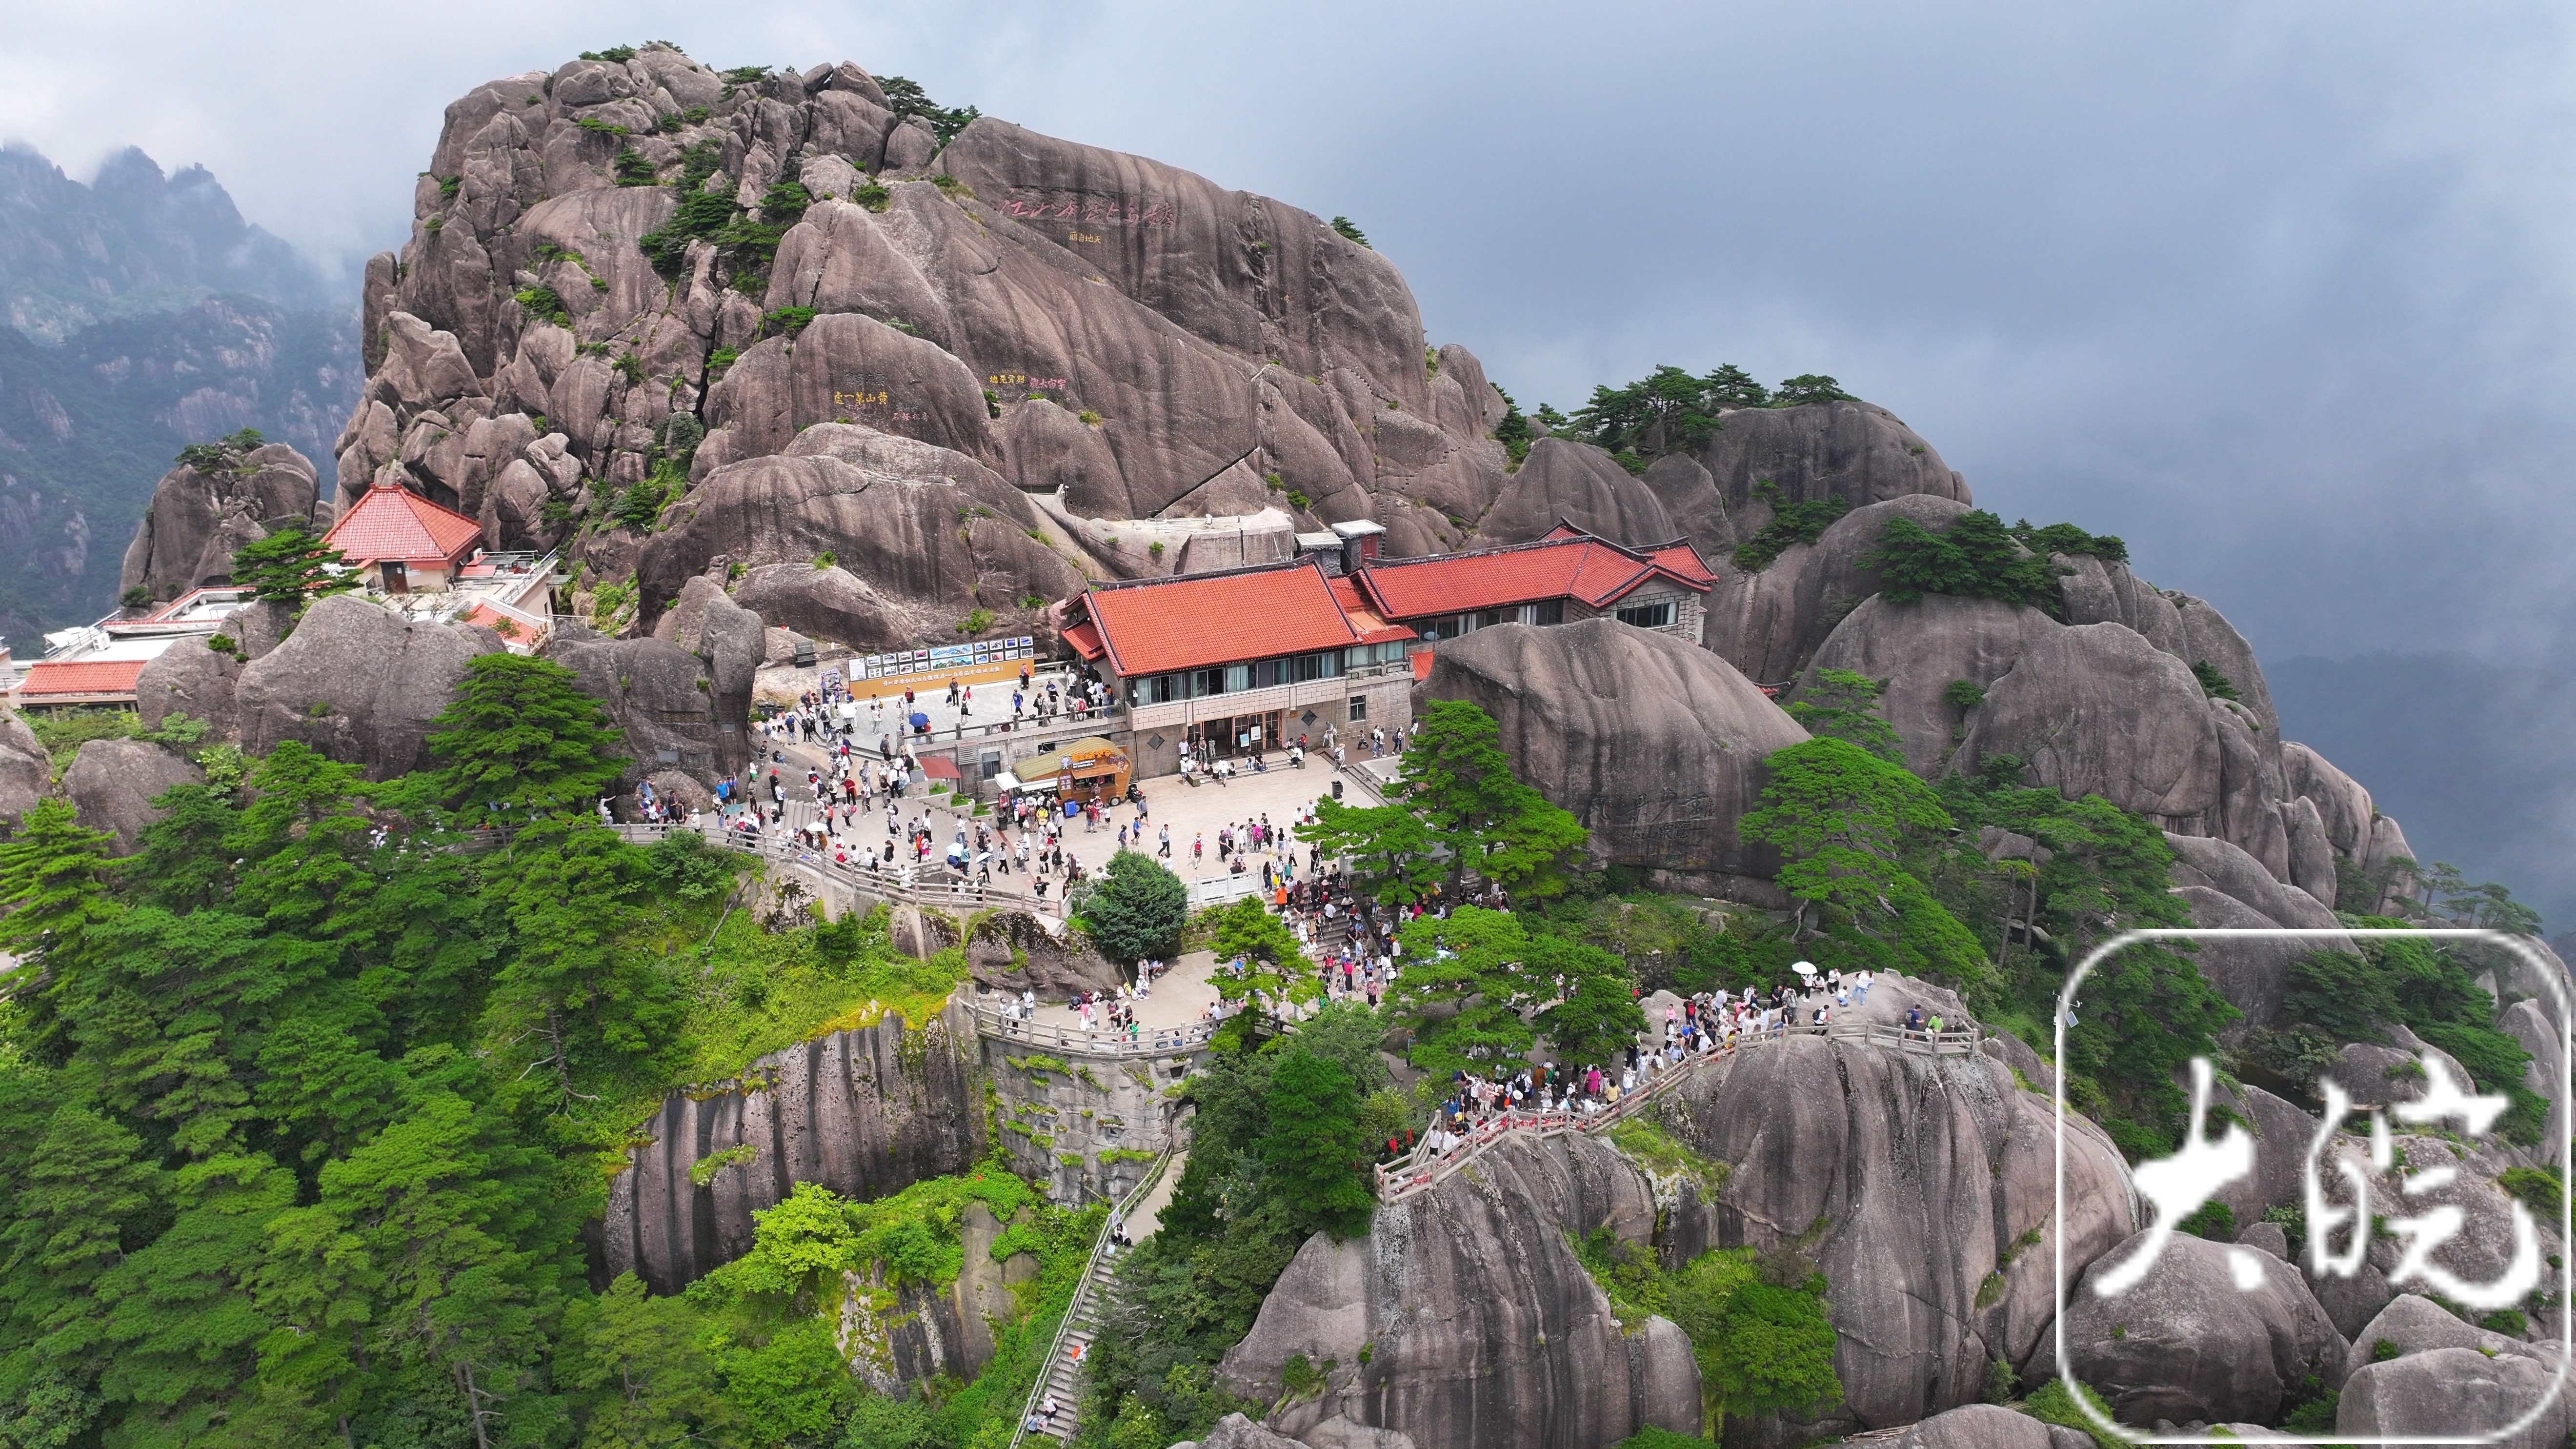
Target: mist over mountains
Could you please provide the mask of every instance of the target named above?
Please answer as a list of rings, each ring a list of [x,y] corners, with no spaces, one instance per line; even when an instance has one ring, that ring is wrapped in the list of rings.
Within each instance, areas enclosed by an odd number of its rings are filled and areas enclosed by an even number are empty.
[[[13,146],[0,150],[0,366],[0,637],[23,656],[39,647],[42,632],[93,618],[113,605],[120,557],[156,481],[181,446],[249,427],[310,454],[326,454],[360,382],[354,301],[294,246],[244,220],[222,185],[201,166],[168,174],[138,149],[117,152],[86,185],[30,149]]]

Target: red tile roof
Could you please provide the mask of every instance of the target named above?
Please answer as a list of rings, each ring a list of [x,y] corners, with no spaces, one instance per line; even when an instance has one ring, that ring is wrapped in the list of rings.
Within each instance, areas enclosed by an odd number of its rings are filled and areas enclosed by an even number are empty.
[[[1415,631],[1398,624],[1393,624],[1381,617],[1356,580],[1342,576],[1332,576],[1327,580],[1335,600],[1360,636],[1360,642],[1370,644],[1408,640],[1418,637]]]
[[[482,538],[480,523],[399,487],[368,489],[327,532],[324,543],[341,551],[348,562],[361,565],[386,560],[405,562],[458,561]]]
[[[109,695],[134,693],[146,660],[37,662],[30,670],[16,692],[21,699],[54,695]]]
[[[1602,608],[1657,576],[1704,593],[1714,580],[1685,541],[1662,545],[1652,552],[1632,550],[1563,526],[1537,542],[1438,557],[1375,564],[1362,571],[1362,581],[1385,615],[1394,619],[1424,618],[1566,597]]]
[[[1362,633],[1346,615],[1320,567],[1312,558],[1292,563],[1121,584],[1095,584],[1083,598],[1118,676],[1132,677],[1346,647],[1363,642]]]
[[[1106,650],[1099,631],[1092,623],[1086,622],[1065,629],[1062,634],[1064,641],[1086,660],[1097,660]]]

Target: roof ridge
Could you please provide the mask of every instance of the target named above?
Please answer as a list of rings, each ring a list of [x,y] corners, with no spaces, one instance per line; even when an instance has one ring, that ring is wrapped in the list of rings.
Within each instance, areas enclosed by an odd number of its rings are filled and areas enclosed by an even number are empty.
[[[1089,580],[1085,592],[1110,592],[1128,589],[1249,575],[1307,567],[1321,570],[1320,560],[1314,555],[1308,554],[1281,560],[1272,560],[1217,569],[1137,579]]]

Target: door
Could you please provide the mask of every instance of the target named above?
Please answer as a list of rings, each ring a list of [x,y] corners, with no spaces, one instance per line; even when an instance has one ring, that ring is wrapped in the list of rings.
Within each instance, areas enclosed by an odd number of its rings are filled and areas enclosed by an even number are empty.
[[[397,561],[385,561],[379,566],[384,593],[395,595],[408,593],[407,571],[404,563]]]

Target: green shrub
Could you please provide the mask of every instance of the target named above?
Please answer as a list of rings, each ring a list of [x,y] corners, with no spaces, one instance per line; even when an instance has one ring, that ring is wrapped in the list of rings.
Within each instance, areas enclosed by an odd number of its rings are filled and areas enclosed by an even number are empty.
[[[2507,1169],[2497,1180],[2500,1189],[2530,1207],[2540,1222],[2549,1223],[2557,1221],[2563,1209],[2565,1190],[2557,1170],[2546,1167],[2516,1167]]]
[[[1884,596],[1892,603],[1911,603],[1928,594],[1992,598],[2064,618],[2064,605],[2057,579],[2068,570],[2043,555],[2026,552],[1991,511],[1975,510],[1959,516],[1942,532],[1934,533],[1908,518],[1890,519],[1885,527],[1879,547],[1859,559],[1861,566],[1877,571],[1885,583]]]
[[[629,128],[609,122],[596,116],[582,116],[575,119],[574,124],[579,128],[592,133],[623,137],[631,134]]]
[[[2402,1351],[2397,1343],[2387,1338],[2375,1339],[2372,1350],[2372,1362],[2385,1362],[2395,1360],[2401,1356]]]
[[[754,83],[767,78],[770,72],[768,67],[755,65],[733,68],[721,72],[722,79],[729,84],[738,85]]]
[[[1300,510],[1309,510],[1312,506],[1312,499],[1301,490],[1291,489],[1284,495],[1293,508]]]
[[[560,294],[550,287],[541,284],[515,292],[514,298],[526,314],[532,318],[567,327],[571,325],[569,310]]]
[[[1329,224],[1334,231],[1346,239],[1364,247],[1371,246],[1363,231],[1347,217],[1336,215]]]
[[[596,52],[582,51],[578,58],[588,61],[598,61],[621,64],[631,60],[636,53],[636,48],[631,46],[615,46]]]
[[[2096,557],[2109,562],[2126,563],[2128,555],[2124,541],[2115,536],[2092,535],[2072,524],[2063,522],[2035,528],[2024,519],[2018,521],[2009,531],[2034,552]]]
[[[150,607],[153,602],[152,592],[148,585],[138,584],[123,590],[119,596],[120,607],[127,610],[141,610]]]
[[[953,200],[963,196],[972,196],[971,189],[957,177],[944,173],[929,178],[931,182],[945,196]]]
[[[1089,427],[1100,427],[1103,421],[1102,415],[1093,410],[1083,409],[1077,413],[1078,421]]]
[[[814,319],[816,312],[812,307],[790,307],[772,309],[762,317],[760,333],[764,336],[785,336],[793,339]]]
[[[623,377],[630,386],[641,385],[646,375],[644,363],[637,353],[629,351],[618,356],[612,365],[613,370]]]
[[[990,610],[980,607],[970,611],[968,615],[958,621],[954,626],[957,632],[970,637],[983,633],[991,628],[995,617]]]
[[[2083,1412],[2061,1378],[2053,1377],[2027,1396],[2021,1407],[2023,1412],[2045,1423],[2076,1430],[2093,1438],[2099,1449],[2130,1449],[2129,1441],[2102,1430]],[[2088,1402],[2107,1421],[2116,1422],[2116,1417],[2100,1394],[2088,1386],[2082,1386],[2081,1391]]]
[[[2207,697],[2229,700],[2241,700],[2241,694],[2228,678],[2207,660],[2199,660],[2192,663],[2191,670],[2195,678]]]
[[[1738,568],[1753,573],[1764,569],[1792,544],[1815,543],[1826,529],[1851,509],[1849,501],[1836,495],[1814,500],[1788,501],[1771,479],[1756,480],[1755,493],[1770,503],[1774,513],[1761,529],[1734,550],[1733,559]]]
[[[835,552],[827,550],[814,557],[813,566],[818,570],[825,570],[837,566],[837,556]]]
[[[612,161],[612,174],[617,185],[624,187],[655,185],[657,181],[657,170],[653,163],[630,144],[619,149]]]
[[[2233,1242],[2237,1233],[2233,1209],[2224,1202],[2213,1201],[2207,1203],[2185,1218],[2177,1225],[2181,1231],[2212,1241]]]
[[[2479,1320],[2478,1326],[2489,1331],[2517,1338],[2522,1336],[2528,1331],[2528,1322],[2524,1314],[2515,1309],[2507,1308],[2489,1313]]]
[[[1785,380],[1773,392],[1767,405],[1777,408],[1833,401],[1858,401],[1852,395],[1841,390],[1836,380],[1827,375],[1807,374]]]
[[[890,204],[891,194],[889,188],[871,178],[859,186],[850,198],[854,203],[871,212],[881,213],[887,210]]]
[[[1971,680],[1961,679],[1953,681],[1944,687],[1941,697],[1944,703],[1963,712],[1972,710],[1982,704],[1986,694],[1985,688]]]

